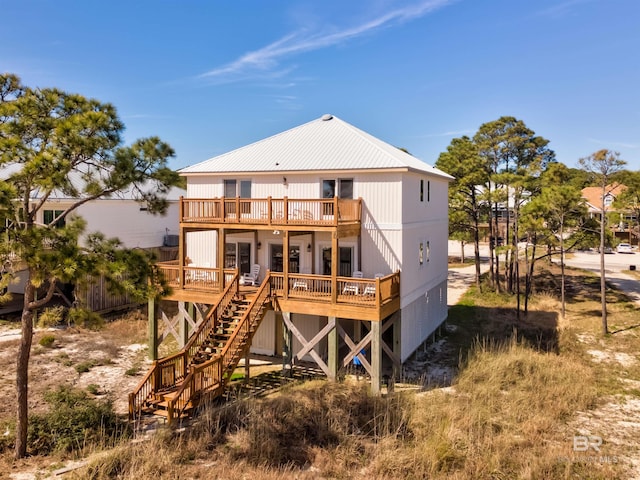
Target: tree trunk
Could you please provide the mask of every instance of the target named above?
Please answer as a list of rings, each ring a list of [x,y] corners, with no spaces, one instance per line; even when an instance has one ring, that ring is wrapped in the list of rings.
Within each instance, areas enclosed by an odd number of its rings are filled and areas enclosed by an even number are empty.
[[[475,215],[474,220],[474,247],[475,265],[476,281],[476,285],[478,292],[481,292],[481,280],[480,282],[481,274],[480,256],[479,245],[479,222],[478,217],[479,216]]]
[[[490,279],[492,286],[495,285],[494,264],[494,251],[496,239],[496,236],[493,230],[493,221],[491,212],[491,208],[489,208],[488,220],[489,232],[489,245]]]
[[[563,223],[561,220],[560,225],[560,236],[561,270],[561,318],[565,319],[566,311],[565,288],[565,253],[564,248],[563,227]]]
[[[605,245],[605,230],[604,207],[603,209],[601,221],[600,244],[600,272],[601,280],[600,278],[601,296],[602,334],[607,336],[608,332],[607,314],[606,301],[606,289],[605,266],[605,255],[604,251]]]
[[[465,261],[465,257],[464,248],[465,244],[464,240],[462,240],[460,241],[461,249],[461,262],[463,265]]]
[[[604,250],[605,246],[605,226],[606,220],[605,216],[606,208],[605,202],[606,190],[606,179],[602,183],[601,206],[600,245],[600,255],[601,297],[602,321],[602,331],[603,335],[607,335],[608,333],[606,298],[605,258]]]
[[[22,458],[26,456],[27,452],[28,403],[28,371],[33,332],[33,310],[30,309],[30,303],[34,301],[35,297],[35,288],[29,279],[25,288],[23,310],[21,320],[21,340],[18,353],[16,373],[17,413],[16,438],[15,447],[15,458]]]

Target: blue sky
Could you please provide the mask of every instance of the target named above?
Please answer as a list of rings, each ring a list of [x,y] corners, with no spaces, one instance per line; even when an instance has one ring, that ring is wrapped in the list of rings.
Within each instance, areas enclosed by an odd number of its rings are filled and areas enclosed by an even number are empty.
[[[18,74],[26,85],[60,88],[113,103],[127,126],[126,141],[156,134],[175,148],[174,168],[190,165],[330,113],[432,164],[455,136],[472,135],[481,124],[509,114],[523,120],[536,133],[548,139],[559,160],[574,167],[578,159],[604,147],[619,152],[631,169],[640,169],[640,8],[638,0],[393,0],[167,1],[0,1],[0,70]]]

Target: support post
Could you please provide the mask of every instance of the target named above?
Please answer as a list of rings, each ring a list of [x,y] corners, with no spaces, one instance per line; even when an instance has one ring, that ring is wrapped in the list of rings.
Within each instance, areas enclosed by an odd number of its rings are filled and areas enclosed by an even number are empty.
[[[292,372],[293,348],[293,335],[291,329],[289,329],[284,319],[290,322],[290,312],[281,312],[283,320],[283,353],[282,351],[283,359],[283,374],[286,376],[291,376]]]
[[[153,297],[148,300],[148,338],[149,356],[150,360],[158,360],[158,315],[157,309],[159,305],[155,304],[159,301]]]
[[[245,352],[244,373],[244,382],[245,384],[249,382],[250,378],[250,345],[249,346],[248,344]]]
[[[329,317],[328,322],[334,324],[334,328],[329,331],[327,335],[328,345],[328,364],[329,370],[331,374],[330,379],[335,381],[338,378],[339,362],[338,333],[335,325],[337,321],[336,317]]]
[[[381,391],[382,363],[382,349],[381,344],[382,340],[381,335],[381,322],[377,321],[372,321],[371,325],[371,393],[374,395],[379,395]]]
[[[217,258],[217,262],[219,273],[218,283],[219,291],[221,292],[224,290],[225,286],[224,269],[225,253],[226,233],[224,228],[219,228],[218,231]],[[224,201],[223,204],[224,207]]]
[[[182,302],[178,302],[179,304],[179,316],[180,314],[178,330],[179,328],[179,335],[178,342],[179,348],[183,348],[188,341],[189,337],[189,323],[186,315],[181,312],[186,312],[189,307],[189,303]]]
[[[393,334],[393,341],[392,350],[399,360],[401,357],[401,313],[399,312],[394,313]],[[401,364],[397,364],[396,362],[393,362],[393,372],[394,380],[398,380],[400,376],[401,372]]]

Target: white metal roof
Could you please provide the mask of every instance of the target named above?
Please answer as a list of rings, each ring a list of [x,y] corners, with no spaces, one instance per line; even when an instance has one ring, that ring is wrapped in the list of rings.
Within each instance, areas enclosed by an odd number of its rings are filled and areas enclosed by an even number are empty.
[[[132,200],[139,201],[137,194],[131,189],[127,189],[98,199],[95,201],[106,200]],[[24,167],[20,164],[15,163],[11,163],[0,167],[0,180],[10,181],[12,175],[19,172]],[[68,176],[71,184],[80,191],[85,187],[85,181],[79,171],[71,171]],[[187,192],[183,188],[173,187],[163,196],[169,201],[176,201]],[[74,200],[76,199],[58,190],[54,190],[48,198],[51,200]],[[30,192],[30,198],[35,200],[42,198],[43,194],[41,190],[37,188]],[[150,190],[154,189],[154,183],[150,181],[143,186],[143,190]],[[80,194],[80,199],[84,196]]]
[[[320,118],[270,137],[188,167],[183,168],[179,172],[184,175],[207,173],[280,172],[331,170],[361,170],[408,169],[451,179],[448,174],[361,130],[334,116],[326,114]]]

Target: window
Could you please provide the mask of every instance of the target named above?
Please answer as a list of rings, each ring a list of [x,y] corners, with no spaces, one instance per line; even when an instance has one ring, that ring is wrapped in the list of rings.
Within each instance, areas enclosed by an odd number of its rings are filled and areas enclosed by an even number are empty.
[[[322,188],[323,188],[322,194],[322,198],[329,199],[336,197],[336,185],[338,186],[337,195],[339,198],[346,199],[353,199],[353,179],[332,179],[330,180],[323,180]]]
[[[244,180],[238,181],[234,179],[224,179],[224,197],[228,199],[242,198],[251,199],[251,188],[252,184],[251,180]],[[241,202],[240,204],[241,213],[251,213],[251,202]],[[235,214],[235,203],[226,202],[226,214]]]
[[[420,181],[420,202],[423,202],[424,200],[424,181],[422,178]]]
[[[353,179],[332,179],[328,180],[323,180],[322,185],[322,199],[333,199],[337,194],[338,198],[345,199],[353,199]],[[333,215],[333,204],[324,204],[323,209],[323,215]],[[338,189],[336,192],[336,186],[337,185]]]
[[[353,199],[353,179],[338,179],[339,185],[339,195],[338,193],[339,198],[348,199]]]
[[[63,213],[63,210],[44,210],[43,213],[44,216],[43,221],[44,224],[47,225],[51,224],[57,217]],[[61,219],[56,222],[54,226],[58,228],[64,227],[66,223],[65,219]]]
[[[338,275],[350,277],[352,275],[354,268],[354,248],[349,246],[347,247],[339,247],[338,258],[339,263],[338,268]],[[330,247],[324,247],[322,250],[322,269],[323,275],[331,275],[332,257],[332,251]]]
[[[604,203],[605,207],[609,207],[613,204],[614,198],[612,195],[608,194],[604,197]]]
[[[225,243],[225,268],[239,268],[241,274],[250,273],[251,263],[251,244],[246,242],[241,242],[237,243]]]
[[[431,201],[430,200],[430,181],[427,181],[427,202]]]
[[[426,244],[425,242],[420,242],[419,247],[419,265],[423,265],[425,261],[429,263],[430,253],[430,242],[426,240]]]

